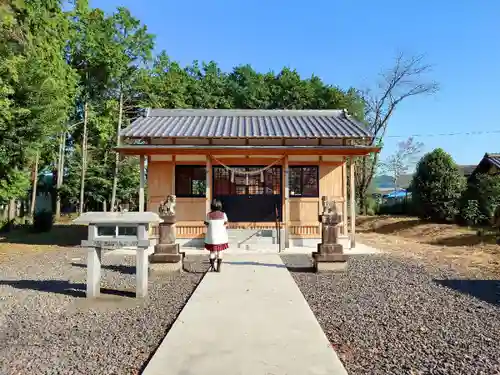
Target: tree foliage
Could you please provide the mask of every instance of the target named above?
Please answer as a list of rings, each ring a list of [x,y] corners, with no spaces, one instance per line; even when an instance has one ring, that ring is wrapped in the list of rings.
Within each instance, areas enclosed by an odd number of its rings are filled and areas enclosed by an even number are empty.
[[[30,167],[36,154],[49,143],[54,133],[61,129],[68,118],[76,92],[76,76],[70,66],[65,63],[64,52],[69,35],[69,23],[61,8],[61,3],[55,0],[47,1],[38,0],[27,2],[9,2],[1,6],[0,51],[0,181],[0,201],[5,201],[19,196],[19,192],[27,189],[26,169]],[[11,185],[18,188],[4,188]]]
[[[246,63],[224,72],[216,62],[194,62],[184,67],[163,51],[154,55],[154,37],[143,23],[132,15],[128,9],[120,7],[110,14],[90,6],[88,0],[34,0],[0,2],[0,205],[14,198],[27,200],[31,176],[53,174],[51,190],[57,207],[64,206],[68,209],[79,204],[83,175],[84,186],[83,203],[86,209],[101,209],[115,200],[127,200],[136,204],[139,179],[138,159],[132,158],[120,159],[113,149],[119,140],[118,132],[140,114],[138,109],[146,107],[181,108],[302,109],[345,109],[375,132],[377,144],[381,142],[391,115],[402,100],[410,96],[435,91],[435,86],[417,80],[428,69],[419,59],[407,60],[400,58],[392,72],[387,74],[378,97],[367,95],[352,87],[344,89],[324,82],[317,76],[301,77],[296,70],[286,67],[276,72],[259,72]],[[363,166],[358,185],[363,187],[370,178],[377,160],[373,157]],[[39,174],[33,169],[35,163],[39,166]],[[367,191],[357,187],[361,195]],[[84,124],[88,135],[84,138]]]
[[[423,156],[418,163],[416,171],[411,184],[412,198],[416,210],[421,218],[439,221],[448,221],[455,220],[459,210],[459,201],[465,187],[465,179],[451,156],[442,149],[438,148]]]
[[[460,214],[462,221],[469,225],[484,224],[490,223],[494,215],[495,210],[500,203],[500,175],[479,174],[471,177],[467,184],[467,187],[462,197],[461,201]]]

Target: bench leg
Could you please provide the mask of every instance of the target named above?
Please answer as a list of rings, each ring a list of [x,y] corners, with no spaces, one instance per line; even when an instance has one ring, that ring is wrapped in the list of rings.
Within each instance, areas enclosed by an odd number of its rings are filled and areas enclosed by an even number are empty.
[[[144,297],[147,295],[148,285],[148,255],[145,249],[137,249],[136,254],[136,297]]]
[[[87,279],[86,294],[87,298],[91,298],[98,297],[100,294],[101,263],[101,248],[88,248],[87,253]]]

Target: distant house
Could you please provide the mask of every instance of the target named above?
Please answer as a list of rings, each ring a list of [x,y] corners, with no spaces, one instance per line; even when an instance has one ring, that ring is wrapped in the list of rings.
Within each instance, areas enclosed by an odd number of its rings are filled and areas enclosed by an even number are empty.
[[[467,177],[469,178],[479,173],[496,174],[500,174],[500,154],[494,153],[485,153],[485,154],[479,164],[472,169]]]

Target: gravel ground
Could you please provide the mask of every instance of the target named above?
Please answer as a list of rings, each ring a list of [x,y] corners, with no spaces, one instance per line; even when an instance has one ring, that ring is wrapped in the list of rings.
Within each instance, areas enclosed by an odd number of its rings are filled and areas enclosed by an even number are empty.
[[[427,270],[411,261],[376,255],[350,257],[347,273],[335,276],[300,272],[292,272],[293,276],[333,346],[341,358],[350,375],[367,374],[500,374],[500,280],[479,280],[457,281],[458,277],[450,270]],[[299,268],[309,265],[309,258],[302,256],[287,256],[283,259],[287,265]]]
[[[65,249],[26,255],[19,255],[2,260],[0,267],[0,374],[66,374],[138,374],[150,356],[159,344],[200,281],[206,268],[197,258],[188,259],[188,267],[192,272],[173,275],[150,275],[149,296],[143,300],[135,300],[135,278],[134,257],[105,256],[103,260],[102,286],[109,289],[96,301],[90,302],[85,299],[85,253],[78,249]]]

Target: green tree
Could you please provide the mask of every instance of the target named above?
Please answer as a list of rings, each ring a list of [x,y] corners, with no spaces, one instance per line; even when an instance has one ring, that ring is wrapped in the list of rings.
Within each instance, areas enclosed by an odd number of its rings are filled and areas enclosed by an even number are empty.
[[[108,16],[99,9],[92,9],[86,0],[78,0],[70,13],[74,32],[69,45],[68,61],[79,73],[80,95],[77,100],[74,121],[80,124],[70,134],[70,152],[75,152],[79,143],[79,153],[82,160],[79,164],[71,157],[71,165],[78,169],[80,174],[80,211],[85,207],[101,207],[107,202],[116,200],[116,192],[119,188],[119,170],[121,166],[118,155],[113,149],[119,141],[119,131],[123,125],[128,123],[129,114],[133,115],[140,98],[136,87],[141,71],[141,66],[150,59],[153,46],[153,37],[139,20],[135,19],[126,8],[118,8],[116,12]],[[72,189],[64,188],[65,194]],[[88,190],[84,187],[88,179]],[[111,186],[106,181],[112,181]]]
[[[461,200],[460,214],[462,221],[470,225],[473,224],[486,224],[490,222],[494,215],[495,209],[500,203],[500,175],[480,174],[471,177],[467,184],[467,188],[464,193]],[[477,207],[473,210],[471,210],[472,207]]]
[[[179,63],[172,61],[164,50],[155,58],[151,67],[144,67],[140,69],[137,80],[136,89],[137,89],[136,96],[139,102],[139,106],[155,108],[184,108],[188,107],[187,101],[189,96],[188,89],[190,77],[184,68],[181,67]]]
[[[10,199],[19,197],[27,182],[24,174],[31,165],[37,166],[41,151],[51,147],[51,141],[64,125],[71,110],[75,91],[76,77],[73,70],[65,63],[64,52],[66,43],[69,37],[69,25],[65,16],[61,9],[61,2],[56,0],[43,1],[39,0],[27,2],[11,2],[2,6],[0,14],[2,18],[0,42],[0,178],[5,184],[19,187],[19,189],[0,189],[0,199]],[[32,175],[37,175],[36,169]]]
[[[88,134],[95,135],[98,130],[89,128],[89,124],[93,123],[92,119],[94,114],[99,112],[107,104],[102,102],[108,88],[112,83],[112,71],[113,67],[110,63],[117,52],[112,46],[112,25],[100,9],[91,9],[87,0],[76,0],[74,8],[68,13],[72,23],[72,36],[69,42],[67,57],[69,64],[77,71],[79,78],[79,95],[76,101],[75,112],[72,120],[78,124],[70,135],[73,148],[78,142],[81,146],[80,190],[79,209],[80,213],[84,211],[85,183],[89,160],[88,149]]]
[[[272,73],[264,74],[258,73],[249,65],[242,65],[234,68],[232,72],[228,75],[227,90],[228,98],[231,103],[231,107],[242,109],[268,109],[272,107],[272,85],[275,78]]]
[[[107,64],[113,65],[114,69],[112,73],[116,88],[116,96],[118,103],[118,118],[115,136],[117,147],[120,143],[120,132],[123,123],[124,107],[129,104],[133,105],[135,101],[135,89],[134,85],[137,79],[136,75],[140,74],[139,69],[142,64],[150,61],[154,44],[154,39],[153,35],[147,32],[147,27],[141,24],[139,20],[133,17],[127,8],[119,7],[118,10],[111,18],[114,34],[112,38],[116,53],[113,57],[115,59]],[[116,196],[118,184],[120,163],[119,154],[113,150],[114,156],[114,163],[113,182],[111,196],[111,210],[113,211],[116,205]]]
[[[223,73],[216,63],[213,60],[208,63],[202,63],[200,68],[199,61],[194,61],[193,64],[185,68],[187,75],[187,93],[186,102],[190,108],[231,108],[231,99],[227,94],[227,74]]]
[[[439,221],[450,221],[455,219],[459,209],[459,201],[465,187],[465,179],[450,155],[443,150],[439,148],[427,154],[418,162],[416,172],[411,183],[412,199],[416,210],[421,218]]]

